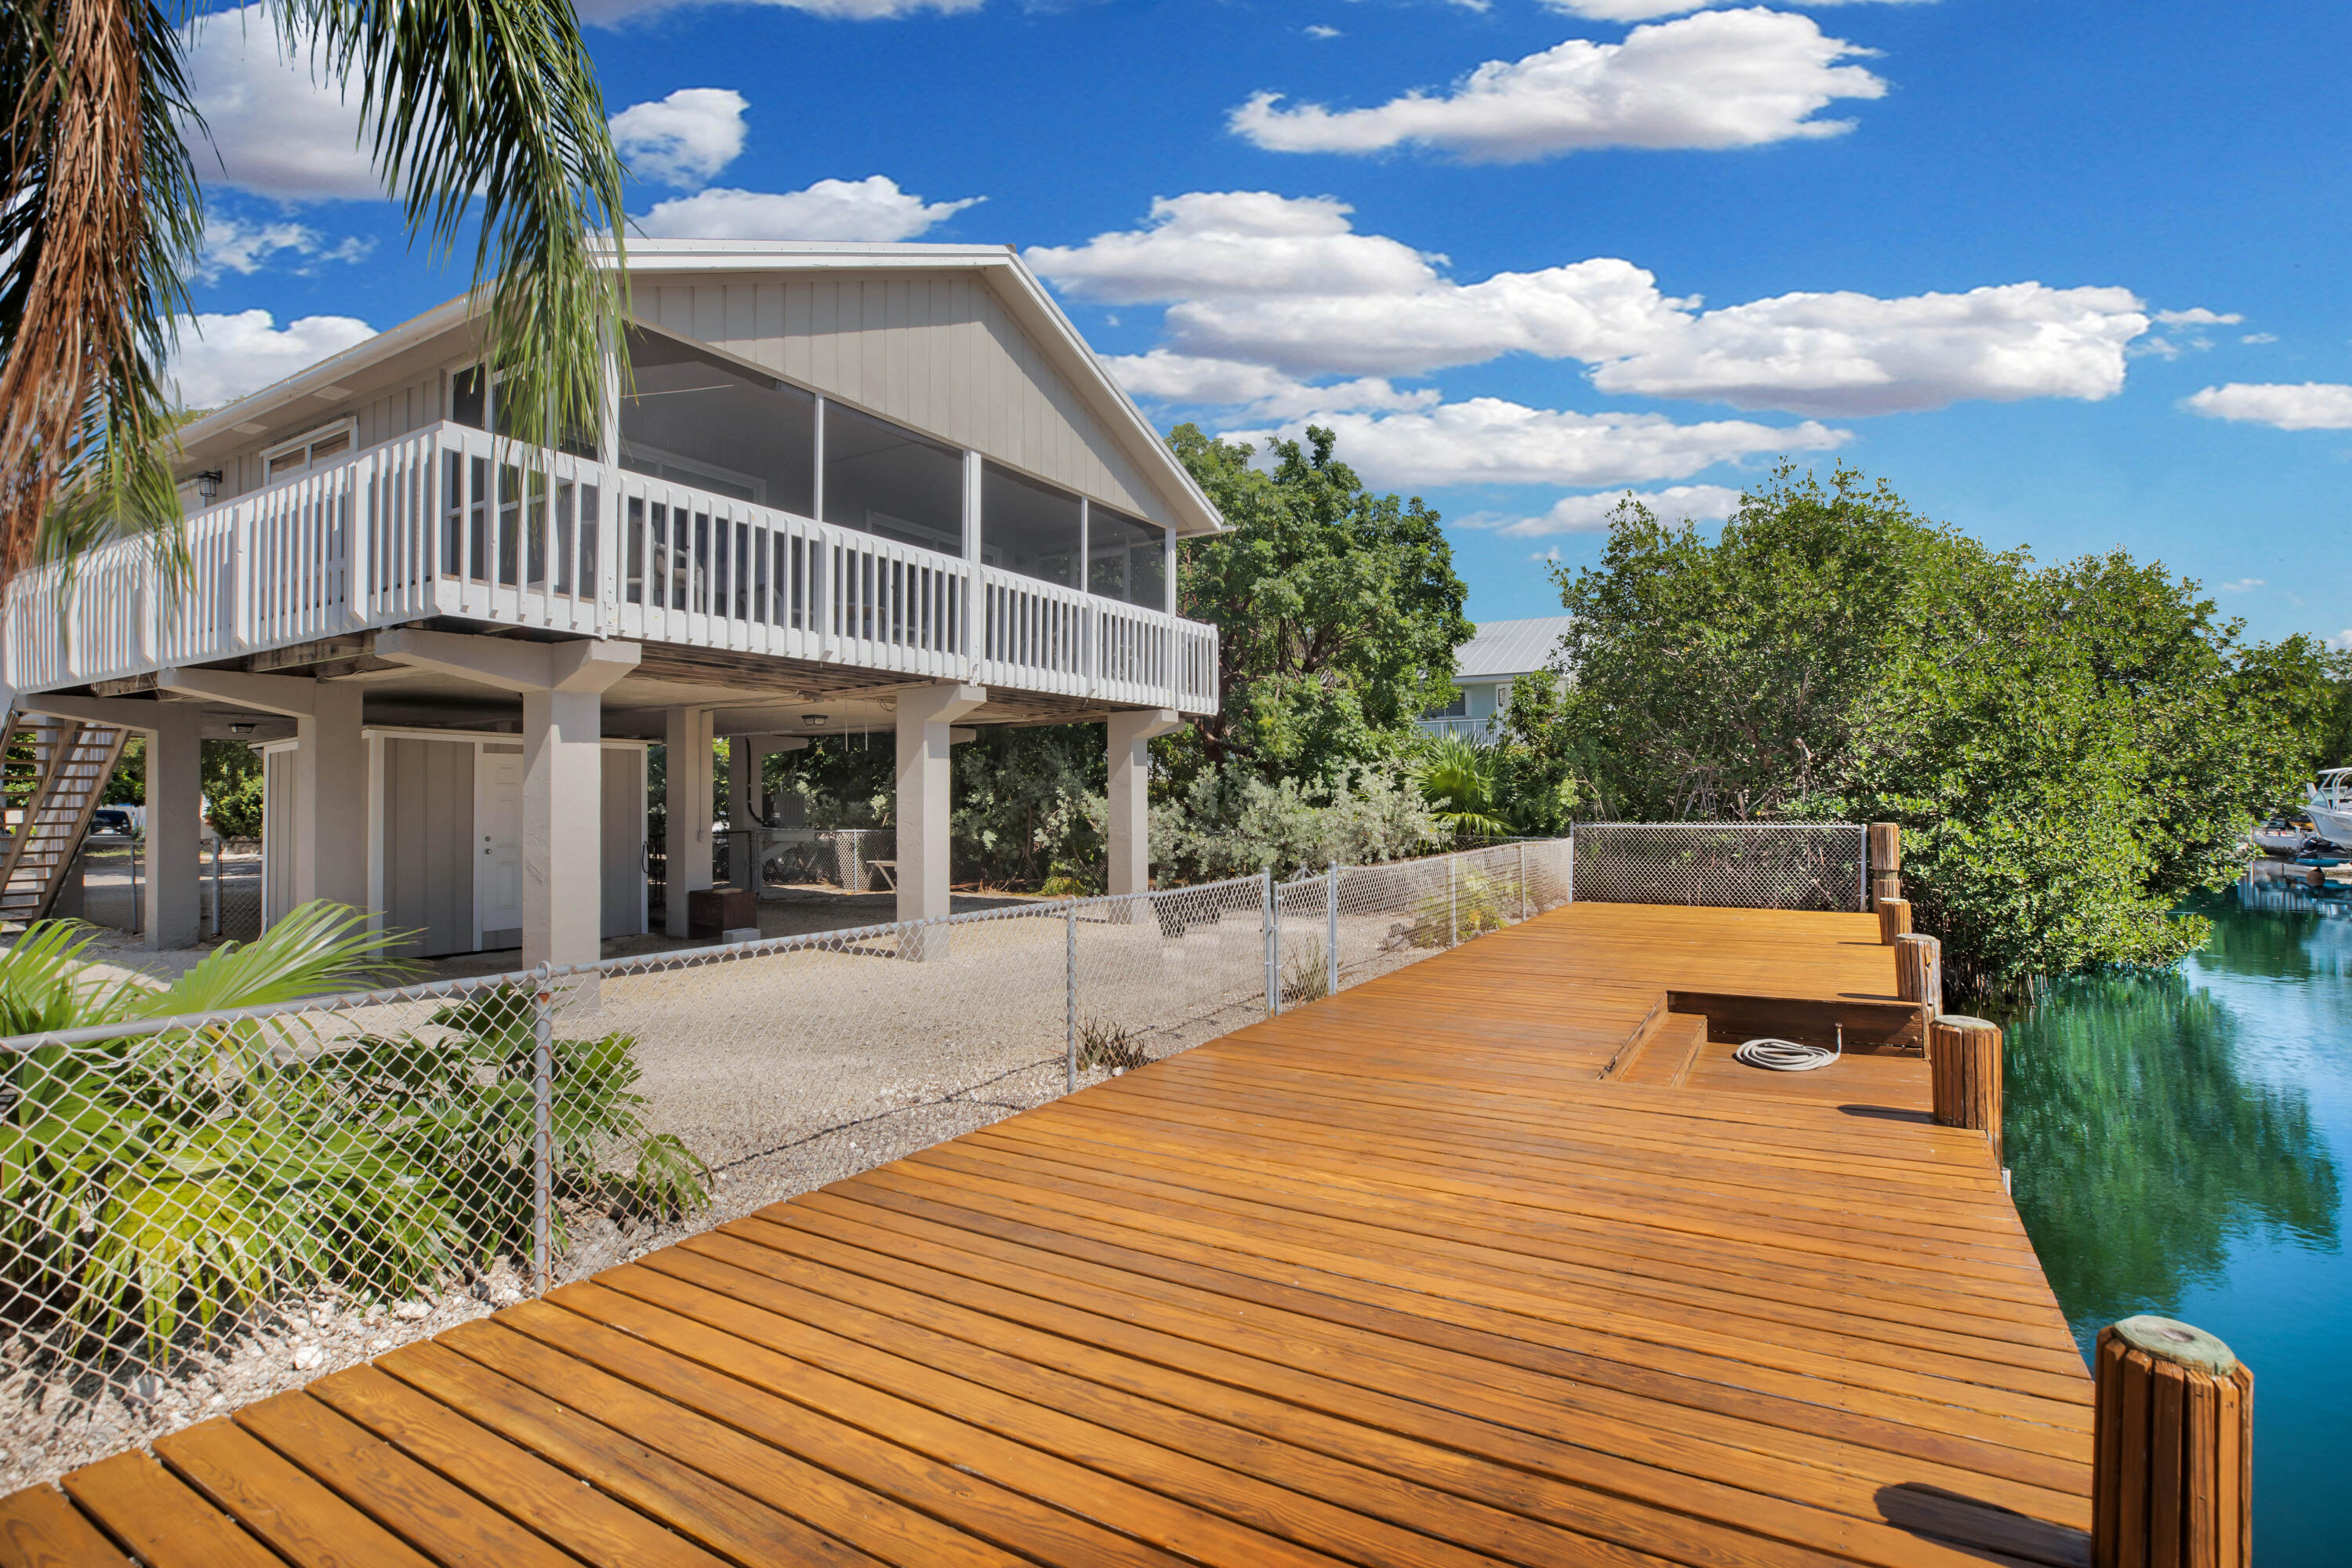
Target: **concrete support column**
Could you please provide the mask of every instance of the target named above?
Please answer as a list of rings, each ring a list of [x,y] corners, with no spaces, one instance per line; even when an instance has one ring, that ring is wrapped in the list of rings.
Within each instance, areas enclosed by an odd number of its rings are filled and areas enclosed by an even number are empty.
[[[145,792],[145,946],[153,951],[193,947],[202,935],[202,852],[201,714],[191,707],[147,733]]]
[[[950,913],[949,837],[951,721],[979,709],[988,699],[984,688],[945,682],[935,687],[905,689],[898,695],[896,714],[898,920],[908,921],[936,918]],[[944,958],[948,947],[944,929],[926,933],[924,940],[901,948],[904,955],[920,959]]]
[[[364,911],[368,907],[370,848],[365,829],[368,789],[367,746],[362,735],[363,691],[356,685],[321,679],[229,671],[165,668],[157,674],[158,689],[292,718],[296,732],[286,838],[280,843],[277,826],[270,828],[274,854],[286,853],[292,861],[293,898],[298,904],[321,899]]]
[[[521,697],[524,763],[521,835],[523,962],[529,967],[544,962],[559,966],[593,963],[601,954],[603,886],[602,694],[636,668],[642,649],[632,643],[584,640],[543,644],[415,629],[399,629],[378,635],[377,656],[415,668],[442,672]],[[708,719],[703,720],[705,886],[708,882]]]
[[[603,868],[601,690],[545,689],[522,692],[524,763],[521,841],[523,937],[522,963],[527,969],[543,962],[558,967],[594,963],[601,955]]]
[[[1113,895],[1138,894],[1150,889],[1149,805],[1150,739],[1173,731],[1182,722],[1173,710],[1129,710],[1110,715],[1106,723],[1108,757],[1106,826],[1108,865],[1107,890]]]
[[[192,946],[201,937],[201,752],[204,715],[196,704],[161,700],[37,696],[19,700],[27,711],[115,725],[146,736],[146,831],[142,917],[145,945],[157,951]],[[79,915],[81,877],[78,863],[51,913],[61,918]],[[314,681],[288,679],[279,682],[307,702]]]
[[[711,713],[707,710],[683,707],[667,710],[666,730],[666,931],[680,939],[689,934],[688,904],[689,893],[713,886],[710,831],[715,808]]]
[[[320,899],[362,910],[367,908],[368,858],[363,813],[367,798],[366,748],[362,733],[362,690],[359,687],[316,680],[309,713],[296,715],[297,746],[293,784],[295,900],[298,904]]]

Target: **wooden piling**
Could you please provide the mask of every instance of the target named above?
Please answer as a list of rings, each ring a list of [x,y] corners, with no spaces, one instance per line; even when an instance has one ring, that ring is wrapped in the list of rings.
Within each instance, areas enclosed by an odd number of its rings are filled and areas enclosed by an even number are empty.
[[[2182,1568],[2242,1568],[2251,1562],[2252,1375],[2218,1338],[2188,1325],[2156,1316],[2137,1316],[2101,1330],[2094,1355],[2095,1415],[2092,1557],[2094,1568],[2138,1568],[2176,1564]]]
[[[1913,933],[1900,936],[1895,942],[1899,997],[1921,1007],[1920,1040],[1925,1045],[1928,1025],[1941,1013],[1940,943],[1935,937]]]
[[[1941,1125],[1985,1131],[1999,1163],[2002,1147],[2002,1076],[2003,1036],[2000,1027],[1987,1020],[1969,1016],[1942,1015],[1930,1025],[1928,1047],[1935,1121]]]
[[[1872,823],[1867,827],[1867,846],[1873,907],[1883,907],[1884,901],[1901,898],[1900,864],[1900,827],[1895,823]]]
[[[1880,900],[1876,905],[1882,944],[1893,946],[1899,938],[1911,932],[1912,927],[1910,902],[1898,897]]]

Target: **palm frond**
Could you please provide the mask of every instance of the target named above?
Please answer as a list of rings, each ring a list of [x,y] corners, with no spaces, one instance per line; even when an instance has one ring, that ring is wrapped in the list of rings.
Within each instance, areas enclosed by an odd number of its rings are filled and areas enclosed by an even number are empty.
[[[0,955],[0,1036],[39,1034],[115,1022],[132,1016],[142,992],[153,988],[151,984],[133,979],[111,980],[91,974],[84,956],[96,934],[95,929],[72,920],[37,921]]]
[[[159,494],[154,482],[170,423],[160,375],[177,315],[187,307],[184,278],[201,241],[201,202],[179,123],[193,113],[182,71],[180,37],[161,8],[142,0],[36,0],[0,8],[0,592],[36,558],[62,559],[71,574],[75,541],[129,533],[146,535],[168,569],[184,565],[177,504]],[[44,542],[53,517],[60,531],[54,544]]]
[[[487,351],[503,371],[501,426],[521,441],[554,445],[562,433],[595,428],[601,414],[605,349],[616,338],[625,312],[621,162],[610,136],[601,89],[570,0],[448,0],[389,5],[352,0],[271,0],[289,34],[317,37],[322,69],[357,79],[375,163],[401,202],[410,231],[446,255],[480,203],[474,266],[477,281],[491,277]],[[612,266],[600,265],[599,249],[608,247]]]
[[[367,915],[334,902],[315,901],[299,906],[277,921],[260,939],[250,943],[226,942],[173,984],[141,998],[128,1016],[157,1017],[266,1005],[397,979],[417,972],[415,967],[383,956],[413,933],[369,931]]]
[[[1495,750],[1463,736],[1450,735],[1428,741],[1414,765],[1414,780],[1435,810],[1434,814],[1459,837],[1509,837],[1517,831],[1499,804]]]

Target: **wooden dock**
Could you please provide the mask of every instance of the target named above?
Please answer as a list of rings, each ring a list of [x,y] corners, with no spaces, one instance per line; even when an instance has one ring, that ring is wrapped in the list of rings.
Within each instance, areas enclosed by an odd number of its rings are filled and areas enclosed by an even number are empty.
[[[1894,961],[1866,916],[1586,905],[1570,907],[342,1373],[0,1501],[0,1563],[297,1564],[2071,1564],[2087,1562],[2092,1386],[1981,1136],[1928,1124],[1925,1063],[1895,1045],[1796,1076],[1741,1068],[1707,1016],[1661,1005],[1671,992],[1807,999],[1826,1018],[1894,1001]]]

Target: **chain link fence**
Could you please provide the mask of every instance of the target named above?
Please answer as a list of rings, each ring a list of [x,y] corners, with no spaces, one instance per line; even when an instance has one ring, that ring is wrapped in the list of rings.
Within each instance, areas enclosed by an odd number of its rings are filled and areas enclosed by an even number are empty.
[[[1579,901],[1854,911],[1869,909],[1866,830],[1862,825],[1840,823],[1580,823],[1573,826],[1575,899]]]
[[[144,931],[144,842],[128,834],[93,833],[86,837],[58,895],[54,913],[129,934]]]
[[[751,828],[716,830],[713,834],[713,877],[719,881],[768,892],[795,886],[827,886],[855,892],[885,890],[895,884],[896,830],[892,828]]]
[[[213,939],[256,941],[263,931],[263,849],[259,839],[214,838],[205,841],[202,891],[205,933]]]
[[[1004,908],[530,973],[455,980],[236,1013],[141,1021],[127,992],[107,1025],[0,1041],[0,1491],[50,1478],[77,1464],[269,1394],[771,1203],[928,1146],[1557,906],[1570,892],[1570,846],[1557,840],[1508,844],[1414,861]]]
[[[1853,907],[1861,880],[1859,828],[1643,828],[1584,824],[1571,839],[1511,841],[1412,861],[1243,878],[1132,896],[1028,902],[950,916],[328,998],[275,1008],[141,1022],[128,1005],[101,1026],[0,1040],[0,1492],[53,1477],[77,1464],[269,1394],[783,1198],[875,1166],[1579,899]],[[258,857],[237,894],[233,845],[222,853],[225,924],[258,907]]]

